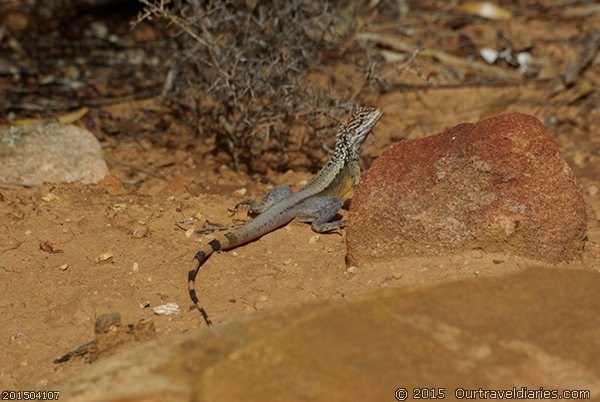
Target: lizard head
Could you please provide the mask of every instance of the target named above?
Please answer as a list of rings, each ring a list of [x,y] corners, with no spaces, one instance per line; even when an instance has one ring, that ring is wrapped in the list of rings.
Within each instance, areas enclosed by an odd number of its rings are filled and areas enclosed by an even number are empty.
[[[359,107],[350,118],[341,124],[339,131],[339,136],[338,143],[343,145],[349,153],[355,156],[359,154],[359,150],[362,144],[382,115],[382,111],[380,109],[371,107]]]

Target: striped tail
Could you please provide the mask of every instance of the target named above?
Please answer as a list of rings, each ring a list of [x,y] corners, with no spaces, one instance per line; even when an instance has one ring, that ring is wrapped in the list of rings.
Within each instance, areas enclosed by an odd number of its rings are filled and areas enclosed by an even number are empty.
[[[192,308],[197,308],[200,312],[204,320],[208,326],[213,325],[203,307],[199,306],[199,300],[196,293],[195,286],[195,279],[201,267],[207,260],[214,251],[218,251],[222,249],[221,242],[217,239],[215,239],[206,244],[201,250],[196,253],[190,270],[188,274],[188,287],[189,295],[193,304]]]

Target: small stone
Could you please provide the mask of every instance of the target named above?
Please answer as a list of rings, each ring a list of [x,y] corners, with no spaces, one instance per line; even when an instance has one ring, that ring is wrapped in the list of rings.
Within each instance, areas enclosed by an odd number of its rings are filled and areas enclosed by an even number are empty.
[[[576,166],[581,168],[585,166],[588,159],[588,155],[585,153],[580,151],[576,151],[573,156],[573,162]]]
[[[487,48],[483,47],[485,48],[481,48],[480,53],[481,57],[489,64],[494,64],[498,58],[498,53],[495,49]]]
[[[309,239],[308,244],[312,244],[311,245],[315,244],[320,240],[320,236],[318,235],[314,235]]]
[[[132,272],[138,272],[139,270],[139,266],[138,262],[134,262],[132,268]]]
[[[290,265],[293,261],[291,258],[289,259],[287,259],[282,262],[282,264],[288,266],[286,265]]]
[[[471,257],[475,259],[479,259],[483,258],[483,253],[482,251],[477,249],[478,250],[472,250],[471,255]]]
[[[247,189],[245,188],[241,188],[239,189],[234,191],[234,194],[238,196],[245,196],[247,192]]]
[[[185,233],[186,238],[189,238],[194,235],[194,234],[196,230],[193,228],[186,230]]]
[[[151,305],[149,301],[143,301],[145,302],[140,302],[139,305],[140,308],[143,309],[150,307],[150,305]]]
[[[110,250],[99,255],[95,258],[96,263],[108,261],[112,259],[113,258],[113,254]]]
[[[176,303],[165,303],[167,304],[160,305],[154,308],[153,310],[155,315],[168,315],[181,314],[181,311],[179,307]]]
[[[346,268],[346,273],[351,274],[353,274],[357,272],[358,270],[359,269],[355,266],[350,266]]]
[[[60,265],[58,268],[63,271],[66,271],[68,269],[69,265],[65,263],[65,264]]]
[[[60,199],[59,197],[52,193],[49,193],[41,197],[42,200],[46,202],[48,202],[55,201]]]
[[[133,229],[132,236],[135,238],[141,238],[145,237],[148,233],[148,227],[144,225],[145,226],[139,226]]]
[[[117,203],[113,205],[112,205],[111,209],[116,212],[124,210],[127,208],[127,204],[125,203]]]

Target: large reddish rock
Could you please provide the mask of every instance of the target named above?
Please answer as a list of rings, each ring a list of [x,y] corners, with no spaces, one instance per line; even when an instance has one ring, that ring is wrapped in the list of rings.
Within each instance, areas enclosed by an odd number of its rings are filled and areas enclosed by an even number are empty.
[[[580,188],[572,171],[560,155],[557,146],[546,134],[543,125],[534,117],[518,113],[512,113],[489,118],[474,124],[462,124],[427,138],[396,143],[375,161],[357,188],[352,201],[347,236],[348,261],[352,264],[388,260],[398,256],[443,255],[469,249],[502,252],[553,262],[569,261],[581,253],[586,233],[586,211]]]
[[[600,274],[591,271],[535,268],[500,278],[475,278],[407,291],[397,288],[342,302],[308,304],[294,308],[254,315],[246,319],[141,344],[85,366],[80,372],[47,389],[60,392],[60,402],[191,401],[202,402],[257,401],[393,401],[396,388],[408,390],[407,400],[412,400],[413,388],[425,389],[421,395],[435,395],[442,400],[482,400],[473,396],[479,389],[520,390],[537,391],[541,388],[555,390],[581,390],[580,399],[600,396],[600,342],[599,299]],[[576,305],[576,314],[570,314]]]

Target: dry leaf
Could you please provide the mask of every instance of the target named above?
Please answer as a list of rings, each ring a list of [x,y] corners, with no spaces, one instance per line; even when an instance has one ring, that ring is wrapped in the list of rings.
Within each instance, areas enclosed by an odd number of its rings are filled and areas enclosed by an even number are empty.
[[[476,15],[487,19],[500,21],[505,20],[510,20],[513,15],[511,11],[507,9],[490,2],[466,2],[456,7],[454,11],[460,12],[473,15]]]
[[[83,107],[74,111],[58,116],[56,116],[56,120],[61,124],[70,124],[76,122],[88,113],[89,109],[88,107]]]

